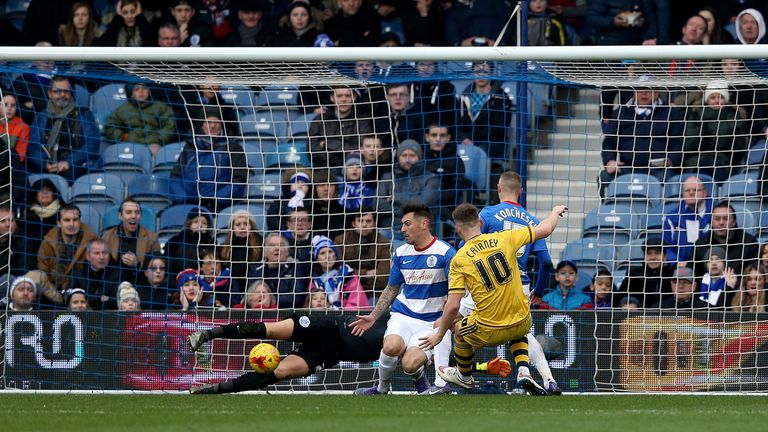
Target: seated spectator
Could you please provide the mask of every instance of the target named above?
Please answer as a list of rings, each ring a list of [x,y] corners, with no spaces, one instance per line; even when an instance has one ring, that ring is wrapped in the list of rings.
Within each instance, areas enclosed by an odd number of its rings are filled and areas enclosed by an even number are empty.
[[[118,287],[121,281],[119,272],[110,269],[110,257],[105,240],[96,238],[89,241],[87,245],[86,265],[82,268],[73,272],[69,286],[85,290],[91,310],[115,310],[119,305],[116,298]]]
[[[24,211],[24,215],[19,232],[20,236],[24,238],[27,246],[20,250],[30,251],[29,256],[25,257],[25,265],[28,270],[36,269],[36,259],[35,255],[45,235],[56,226],[58,210],[64,203],[54,182],[46,178],[42,178],[34,183],[28,190],[27,206]]]
[[[251,277],[248,273],[250,266],[261,261],[262,257],[262,236],[259,232],[255,218],[246,210],[236,210],[230,217],[225,238],[219,247],[219,257],[224,267],[229,268],[233,286],[237,286],[240,290],[248,285],[247,281]]]
[[[119,0],[116,6],[116,14],[103,34],[97,39],[94,45],[109,47],[141,47],[145,46],[149,47],[156,46],[155,34],[152,26],[144,15],[141,3],[137,0]]]
[[[289,254],[289,241],[278,233],[272,232],[266,236],[264,247],[264,262],[255,265],[248,273],[258,279],[262,279],[272,287],[277,299],[278,308],[296,308],[304,304],[307,290],[307,284],[308,270],[306,265],[298,263]]]
[[[707,28],[701,42],[706,45],[713,44],[733,44],[734,42],[733,38],[728,31],[723,28],[721,18],[716,10],[708,6],[704,6],[699,10],[697,14],[705,19],[707,23]]]
[[[290,249],[289,253],[298,263],[309,263],[312,255],[312,247],[311,240],[313,236],[312,229],[312,216],[306,208],[300,207],[295,208],[289,208],[288,212],[285,216],[286,224],[287,229],[282,232],[282,236],[288,240]]]
[[[339,179],[339,203],[344,207],[346,211],[353,212],[364,206],[370,206],[374,204],[376,192],[374,188],[369,184],[363,181],[362,177],[363,169],[360,154],[356,153],[349,153],[346,158],[343,174]]]
[[[145,82],[127,85],[127,90],[131,98],[113,111],[108,118],[104,131],[105,139],[117,142],[130,142],[146,144],[154,156],[162,146],[175,140],[175,124],[173,111],[166,103],[151,100],[149,87]]]
[[[503,81],[489,77],[493,72],[493,64],[486,62],[481,62],[473,64],[473,70],[477,77],[463,92],[459,101],[458,125],[459,130],[457,140],[463,144],[478,146],[484,150],[491,159],[497,159],[501,161],[507,161],[511,155],[511,148],[508,144],[513,110],[512,102],[501,86]]]
[[[118,311],[141,311],[141,300],[138,292],[130,282],[123,282],[118,286],[117,297]]]
[[[304,308],[311,309],[328,309],[330,306],[328,299],[328,295],[323,288],[314,288],[310,290],[309,294],[306,298]]]
[[[81,288],[71,288],[67,290],[67,307],[68,311],[73,312],[84,312],[90,310],[90,307],[87,299],[87,295],[85,290]]]
[[[389,215],[394,209],[393,216],[395,223],[394,233],[398,233],[402,216],[400,209],[406,202],[418,201],[430,207],[434,207],[439,203],[440,193],[440,178],[426,170],[425,164],[422,160],[423,154],[420,144],[412,140],[406,140],[398,146],[396,154],[396,161],[394,169],[394,178],[388,173],[384,175],[377,192],[378,199],[377,210],[380,215]],[[380,220],[380,226],[388,226],[390,221]]]
[[[340,247],[341,261],[350,266],[360,278],[363,287],[366,292],[378,294],[382,292],[387,285],[391,256],[390,250],[391,242],[377,231],[377,214],[373,208],[363,207],[354,216],[351,224],[353,229],[348,229],[334,239],[335,243]]]
[[[424,117],[422,112],[418,111],[419,106],[414,104],[410,85],[402,83],[394,83],[386,85],[386,98],[389,103],[377,105],[378,109],[373,115],[374,119],[374,130],[382,140],[385,148],[392,148],[407,139],[422,140],[424,133]]]
[[[59,26],[58,33],[58,45],[62,46],[79,47],[85,47],[92,46],[101,33],[98,25],[96,16],[90,3],[86,1],[78,1],[73,4],[68,18],[66,23]]]
[[[339,259],[340,254],[336,245],[332,240],[324,236],[315,236],[312,240],[312,277],[309,287],[310,291],[314,288],[321,288],[325,290],[330,307],[334,309],[354,309],[367,308],[369,303],[359,279],[353,268]]]
[[[495,37],[501,34],[509,17],[513,14],[512,3],[493,0],[477,0],[469,1],[461,0],[452,2],[452,6],[445,10],[445,38],[448,45],[475,46],[493,45]]]
[[[48,103],[48,97],[47,93],[50,86],[52,77],[59,71],[54,61],[39,60],[33,62],[27,71],[13,80],[12,87],[12,93],[17,97],[17,107],[19,115],[26,124],[33,125],[36,115],[45,111]],[[52,45],[47,42],[37,42],[34,47],[51,47]]]
[[[248,286],[243,297],[240,306],[246,309],[276,309],[277,305],[275,297],[268,283],[262,280],[256,280]]]
[[[323,112],[312,121],[309,131],[310,141],[310,155],[313,168],[329,168],[336,169],[343,166],[345,153],[349,151],[357,151],[360,146],[360,136],[371,133],[374,129],[370,119],[362,118],[357,109],[355,93],[348,87],[338,87],[333,90],[330,100],[333,106]]]
[[[324,30],[333,42],[334,46],[349,47],[370,47],[377,46],[380,35],[380,16],[361,0],[338,0],[339,11],[335,15],[325,21],[324,26]]]
[[[390,60],[384,61],[380,60],[375,62],[374,67],[373,76],[382,78],[389,77],[394,77],[411,76],[416,72],[413,66],[407,62],[401,61],[394,61]],[[389,31],[391,32],[386,32],[381,35],[378,46],[383,48],[390,47],[399,47],[403,45],[400,37],[397,33]]]
[[[242,293],[239,287],[232,285],[230,274],[230,269],[223,266],[221,261],[217,255],[217,251],[213,249],[205,249],[201,251],[201,258],[199,268],[199,280],[205,292],[211,292],[215,296],[217,304],[221,304],[230,308],[241,301]]]
[[[172,295],[172,303],[180,307],[182,311],[193,310],[204,308],[211,308],[215,307],[214,298],[213,294],[204,292],[199,280],[199,275],[195,269],[185,269],[176,276],[176,286],[177,292]]]
[[[9,201],[6,195],[0,204],[0,274],[9,274],[13,276],[20,276],[24,274],[28,271],[37,268],[37,253],[39,249],[40,240],[30,245],[30,240],[25,238],[22,231],[18,231],[18,226]]]
[[[237,16],[239,24],[232,32],[222,39],[221,46],[228,47],[265,47],[272,46],[274,42],[274,29],[267,28],[262,21],[262,5],[260,0],[239,0],[238,5]]]
[[[601,269],[594,276],[590,285],[590,291],[592,292],[594,308],[597,309],[608,309],[613,307],[613,299],[612,295],[613,291],[613,277],[609,270]]]
[[[210,83],[212,84],[202,84],[196,87],[188,86],[182,86],[181,94],[185,103],[185,108],[189,113],[189,117],[193,119],[206,119],[206,112],[218,113],[223,123],[226,136],[231,137],[240,136],[239,115],[236,107],[221,95],[221,85]]]
[[[445,20],[444,19],[443,7],[444,3],[440,1],[428,0],[417,0],[413,2],[406,2],[402,15],[402,23],[406,38],[406,44],[414,46],[441,46],[445,44],[444,35]]]
[[[311,211],[313,224],[312,229],[315,234],[331,236],[335,237],[342,233],[347,225],[347,218],[346,211],[343,206],[339,203],[338,185],[332,177],[329,170],[321,169],[313,172],[313,183],[314,187],[313,198],[311,205]]]
[[[665,254],[667,262],[681,266],[687,266],[693,258],[694,243],[701,237],[707,234],[710,228],[713,206],[713,201],[708,195],[707,190],[703,182],[697,176],[691,176],[684,181],[682,187],[683,199],[679,206],[665,213],[663,217],[663,239]]]
[[[552,12],[548,10],[548,0],[533,0],[528,3],[529,12],[528,17],[528,46],[563,46],[568,45],[565,24]]]
[[[158,29],[157,38],[158,43],[158,47],[179,47],[181,43],[181,32],[177,26],[170,22],[162,24]]]
[[[102,164],[100,153],[100,133],[93,114],[86,108],[78,107],[73,96],[72,86],[67,77],[58,76],[51,79],[48,94],[49,99],[45,110],[36,114],[31,130],[28,157],[28,165],[30,172],[59,174],[71,182],[90,171],[99,169]]]
[[[725,262],[725,267],[731,267],[737,275],[741,274],[744,264],[758,260],[759,252],[757,239],[741,228],[737,227],[735,209],[726,202],[720,202],[713,208],[711,228],[708,233],[699,238],[694,245],[694,272],[697,277],[701,277],[708,271],[706,267],[709,259],[709,254],[711,246],[719,246],[725,250],[725,256],[720,256]]]
[[[652,28],[648,24],[656,21],[656,17],[652,15],[653,10],[646,10],[645,3],[632,0],[618,0],[614,1],[594,1],[588,2],[587,19],[587,26],[592,32],[592,43],[596,45],[636,45],[645,44],[656,38]]]
[[[707,27],[707,22],[705,18],[699,15],[694,15],[689,17],[682,29],[682,38],[675,43],[678,45],[701,45],[705,36]],[[683,59],[679,60],[672,60],[670,67],[670,75],[674,77],[676,73],[689,70],[694,67],[695,61],[692,59]]]
[[[644,260],[642,266],[634,266],[630,268],[618,291],[614,296],[614,301],[619,302],[623,297],[632,296],[641,301],[643,307],[649,307],[660,302],[670,291],[669,280],[674,272],[672,268],[664,264],[663,255],[662,239],[655,236],[647,237],[644,247]]]
[[[750,73],[746,68],[744,62],[738,59],[722,59],[720,63],[720,72],[724,80],[729,83],[728,87],[731,104],[739,110],[743,114],[741,116],[752,120],[752,126],[750,132],[755,139],[761,139],[768,136],[768,87],[764,86],[757,86],[745,83],[740,83],[740,77]],[[703,98],[703,91],[700,96]]]
[[[709,250],[708,259],[706,263],[707,267],[707,273],[702,276],[699,293],[696,298],[705,303],[704,307],[723,307],[727,304],[726,296],[737,289],[737,285],[738,277],[734,270],[725,264],[726,252],[722,247],[714,246]]]
[[[618,308],[628,310],[632,310],[644,308],[640,300],[633,296],[627,296],[622,298],[618,304]]]
[[[766,312],[766,275],[763,268],[754,264],[750,264],[744,270],[744,274],[741,279],[741,287],[732,297],[729,310],[736,312]]]
[[[734,106],[729,106],[729,94],[727,82],[720,80],[714,80],[708,85],[704,93],[704,105],[702,109],[689,110],[686,120],[683,165],[684,171],[706,174],[712,176],[717,182],[721,182],[740,170],[739,166],[743,164],[746,151],[749,145],[750,120],[742,116],[741,112]]]
[[[210,26],[206,25],[196,18],[196,1],[192,0],[172,0],[169,7],[173,22],[178,27],[180,35],[180,46],[191,47],[211,47],[215,46],[215,40]]]
[[[28,277],[21,276],[14,279],[10,286],[7,298],[8,304],[2,306],[4,310],[7,305],[7,310],[16,312],[33,311],[37,298],[37,291],[38,287],[33,279]]]
[[[558,284],[553,290],[543,296],[539,308],[543,309],[564,310],[589,309],[595,308],[589,295],[573,289],[578,278],[578,269],[575,263],[565,260],[557,264],[555,271],[555,279]]]
[[[5,91],[0,109],[0,140],[4,141],[9,151],[4,153],[0,157],[2,168],[0,178],[2,189],[0,193],[5,194],[12,194],[15,202],[25,202],[24,188],[11,188],[11,173],[14,185],[27,185],[27,156],[30,134],[30,128],[17,114],[17,106],[16,97],[10,93]]]
[[[424,157],[427,170],[439,177],[441,181],[440,192],[440,210],[443,215],[450,215],[454,208],[463,201],[461,197],[463,191],[471,190],[471,182],[466,179],[464,163],[457,154],[457,145],[452,139],[449,127],[437,122],[431,122],[425,136],[427,147]]]
[[[146,264],[151,256],[159,255],[160,250],[157,234],[141,225],[142,213],[140,204],[132,198],[126,198],[119,207],[119,214],[120,224],[104,232],[102,237],[106,243],[110,256],[113,271],[119,271],[119,280],[130,282],[134,285],[137,281],[137,277],[140,270],[145,268]]]
[[[415,64],[419,80],[412,84],[412,93],[414,108],[414,112],[421,113],[423,117],[422,124],[426,126],[433,120],[443,125],[448,125],[453,129],[456,124],[456,105],[457,101],[455,95],[456,91],[454,85],[448,80],[437,80],[435,76],[437,65],[435,61],[420,61]],[[450,130],[451,136],[457,136],[456,130]]]
[[[267,229],[272,231],[285,229],[285,216],[291,209],[308,207],[312,199],[312,189],[311,185],[312,181],[312,170],[299,168],[294,170],[290,169],[283,172],[281,178],[281,198],[272,202],[267,210]]]
[[[148,262],[145,270],[139,276],[138,281],[135,287],[146,309],[157,310],[162,310],[166,309],[170,301],[170,296],[175,290],[174,282],[170,276],[166,262],[162,257],[152,257]]]
[[[177,274],[181,271],[188,268],[196,268],[200,260],[200,250],[203,248],[211,248],[215,247],[216,243],[214,238],[211,234],[212,230],[212,224],[211,215],[203,209],[196,207],[190,210],[187,214],[183,230],[170,238],[165,245],[165,255],[168,261],[168,272],[171,274]]]
[[[312,47],[318,35],[315,25],[312,18],[310,4],[300,1],[294,1],[288,6],[287,23],[281,27],[276,36],[274,46],[281,47]]]
[[[768,243],[763,243],[763,244],[759,246],[759,262],[758,264],[765,268],[768,268]]]
[[[360,156],[362,163],[362,180],[373,187],[377,186],[379,180],[383,177],[384,173],[390,171],[391,157],[391,152],[385,152],[381,139],[376,135],[366,135],[361,138]]]
[[[763,44],[768,43],[768,37],[766,34],[766,25],[765,20],[761,12],[752,8],[743,9],[737,16],[735,21],[736,27],[736,34],[738,42],[745,45],[758,44]]]
[[[57,305],[64,305],[65,300],[62,294],[69,286],[72,275],[86,270],[87,246],[90,241],[99,238],[85,224],[81,225],[79,208],[73,205],[65,204],[59,207],[56,227],[50,230],[45,236],[39,248],[37,271],[33,271],[28,274],[40,288],[47,302]]]
[[[608,184],[618,175],[633,172],[653,175],[663,181],[678,171],[682,157],[682,149],[685,123],[681,112],[676,108],[664,105],[657,91],[652,88],[636,87],[634,97],[626,104],[613,111],[611,118],[603,123],[604,138],[602,145],[602,156],[604,167],[598,179],[602,197]],[[638,85],[643,86],[650,78],[644,74],[638,81]]]
[[[672,295],[664,298],[659,302],[650,307],[652,308],[669,309],[676,309],[681,310],[694,308],[695,300],[693,297],[696,285],[694,279],[693,272],[690,268],[684,267],[679,267],[674,270],[670,284]]]
[[[223,134],[223,127],[220,114],[206,109],[206,118],[200,127],[200,135],[196,136],[194,142],[190,142],[185,145],[171,173],[170,182],[170,193],[177,203],[189,202],[197,204],[216,212],[232,205],[233,200],[245,198],[248,170],[244,151],[239,143],[229,141]]]

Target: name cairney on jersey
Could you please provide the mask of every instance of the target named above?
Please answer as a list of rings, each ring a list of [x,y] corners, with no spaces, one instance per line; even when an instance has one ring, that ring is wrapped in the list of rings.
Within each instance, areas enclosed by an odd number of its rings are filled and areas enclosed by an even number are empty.
[[[422,250],[418,250],[412,245],[406,244],[397,248],[392,259],[392,268],[389,279],[389,285],[401,285],[400,292],[392,305],[391,311],[426,321],[436,321],[442,314],[442,309],[448,293],[448,275],[451,261],[456,253],[455,249],[447,243],[435,237],[428,247]]]

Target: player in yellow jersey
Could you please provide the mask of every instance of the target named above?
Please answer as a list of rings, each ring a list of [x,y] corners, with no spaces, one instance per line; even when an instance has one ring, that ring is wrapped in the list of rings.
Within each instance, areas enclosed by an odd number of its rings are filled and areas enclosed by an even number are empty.
[[[560,217],[564,215],[567,207],[561,205],[554,208],[549,216],[536,226],[532,225],[517,229],[486,234],[481,234],[481,222],[477,208],[470,204],[465,203],[456,208],[453,214],[457,234],[465,241],[465,245],[457,252],[451,263],[449,273],[449,294],[443,310],[443,315],[435,325],[439,327],[437,333],[421,339],[423,347],[432,347],[438,344],[449,329],[453,328],[455,356],[457,367],[440,367],[437,372],[444,380],[466,388],[472,388],[475,382],[471,374],[475,350],[484,347],[493,347],[509,342],[515,363],[518,369],[517,383],[533,394],[542,395],[547,393],[530,376],[527,335],[532,324],[528,299],[522,289],[516,253],[521,246],[549,236],[554,230]],[[469,291],[476,304],[476,309],[461,321],[454,323],[465,290]]]

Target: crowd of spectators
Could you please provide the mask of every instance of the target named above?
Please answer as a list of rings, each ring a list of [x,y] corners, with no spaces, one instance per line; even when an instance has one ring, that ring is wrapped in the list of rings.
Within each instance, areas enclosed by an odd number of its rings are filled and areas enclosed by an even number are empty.
[[[128,81],[120,106],[108,113],[95,112],[76,98],[77,85],[91,94],[107,83],[81,79],[58,63],[36,61],[27,72],[4,77],[1,131],[6,137],[15,186],[0,191],[13,197],[14,206],[0,206],[0,234],[0,238],[13,280],[5,298],[11,309],[60,308],[100,310],[322,307],[353,309],[368,308],[386,285],[391,245],[398,240],[401,206],[416,199],[436,209],[439,223],[475,188],[458,152],[462,145],[478,148],[490,159],[489,169],[497,173],[507,169],[513,150],[515,101],[491,62],[472,63],[475,79],[458,91],[450,81],[435,79],[436,62],[399,63],[357,62],[353,70],[358,78],[402,76],[414,81],[362,88],[301,89],[295,109],[307,119],[308,164],[280,170],[279,195],[261,215],[243,207],[230,213],[225,225],[216,224],[226,209],[247,205],[253,164],[239,106],[217,84],[170,86]],[[683,183],[683,202],[666,211],[662,236],[646,238],[643,260],[620,279],[604,269],[588,277],[585,285],[578,264],[565,259],[556,266],[554,287],[541,298],[541,308],[568,309],[620,307],[731,307],[737,310],[765,310],[765,268],[756,238],[736,225],[735,208],[706,194],[705,181],[721,183],[740,171],[750,145],[766,137],[766,90],[739,87],[727,79],[749,65],[725,58],[709,84],[698,91],[670,92],[653,86],[648,75],[633,76],[633,91],[605,92],[601,112],[604,137],[600,187],[603,191],[616,176],[630,172],[651,174],[663,182],[680,173],[694,173]],[[93,1],[31,1],[22,30],[1,19],[6,44],[49,46],[190,47],[473,46],[494,44],[512,11],[512,3],[498,0],[334,1],[276,0],[172,0],[165,2],[117,1],[109,9],[95,10]],[[533,0],[529,2],[528,41],[530,45],[763,43],[766,31],[761,6],[739,1],[741,7],[673,5],[668,1],[578,0]],[[184,144],[167,177],[172,204],[193,204],[172,236],[161,237],[141,200],[130,196],[117,203],[119,223],[111,227],[89,227],[79,206],[69,202],[62,185],[40,174],[61,175],[67,188],[86,174],[102,172],[102,148],[115,142],[144,145],[154,158],[175,141]],[[670,64],[670,76],[696,67],[696,61],[681,59]],[[502,44],[515,44],[514,30],[502,36]]]

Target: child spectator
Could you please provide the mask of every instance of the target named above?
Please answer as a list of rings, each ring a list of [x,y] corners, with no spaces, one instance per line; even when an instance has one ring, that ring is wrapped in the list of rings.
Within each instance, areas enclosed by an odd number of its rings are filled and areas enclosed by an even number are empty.
[[[92,46],[94,42],[101,34],[93,9],[88,1],[78,1],[72,5],[68,19],[66,24],[62,24],[59,28],[59,45],[76,47],[83,46]]]
[[[67,290],[67,307],[68,311],[73,312],[82,312],[90,310],[90,307],[87,299],[87,295],[85,290],[81,288],[75,288]]]
[[[360,154],[356,153],[350,153],[345,160],[344,176],[339,179],[340,185],[339,202],[346,210],[354,212],[364,206],[372,206],[374,201],[375,191],[369,184],[363,181],[362,176],[363,169]]]
[[[117,298],[118,310],[121,311],[141,311],[140,305],[141,303],[139,294],[130,282],[122,282],[118,288]]]
[[[272,202],[267,210],[267,228],[271,231],[277,231],[286,229],[284,217],[290,209],[303,208],[308,207],[311,202],[311,189],[312,175],[311,171],[303,169],[296,170],[288,170],[283,173],[281,180],[281,198]]]
[[[323,288],[312,288],[310,292],[305,301],[304,308],[313,309],[327,309],[330,307],[329,304],[328,295]]]
[[[592,309],[594,306],[589,295],[573,290],[578,277],[578,268],[572,261],[564,260],[559,263],[556,267],[555,278],[558,283],[555,289],[544,295],[540,308],[543,309],[568,310],[583,309]]]
[[[740,290],[736,292],[730,304],[730,310],[736,312],[766,312],[766,284],[765,271],[763,267],[752,264],[745,268]]]
[[[169,297],[173,291],[169,274],[175,274],[168,270],[165,259],[159,257],[153,257],[149,261],[145,270],[140,274],[136,288],[145,305],[149,309],[162,310],[166,309],[169,302]]]
[[[381,178],[385,170],[389,170],[390,159],[389,154],[384,152],[383,144],[380,138],[375,135],[366,135],[361,138],[360,155],[363,169],[362,174],[363,181],[370,183],[374,186]]]
[[[176,276],[176,287],[178,292],[173,294],[173,303],[181,306],[181,310],[186,311],[206,307],[212,307],[214,304],[212,295],[204,292],[200,284],[197,270],[193,269],[185,269]]]
[[[241,296],[238,287],[231,286],[230,272],[230,268],[223,268],[217,253],[214,249],[206,249],[201,252],[200,270],[199,268],[200,282],[204,291],[213,293],[217,300],[217,303],[230,306],[240,302]]]
[[[567,46],[566,31],[565,25],[559,19],[555,18],[555,14],[548,10],[548,0],[531,0],[528,5],[529,6],[528,25],[528,46]]]
[[[708,307],[721,307],[725,306],[726,290],[735,290],[738,279],[733,269],[729,267],[725,268],[725,262],[726,252],[723,248],[715,246],[710,249],[707,265],[708,272],[702,278],[698,299],[706,303]]]
[[[269,284],[262,280],[255,280],[247,289],[241,303],[235,307],[239,308],[243,307],[247,309],[277,309],[277,303],[275,297]]]
[[[357,275],[349,265],[342,263],[339,259],[340,255],[336,244],[326,236],[316,236],[312,239],[313,253],[312,279],[310,283],[310,288],[320,288],[324,289],[328,297],[327,301],[332,308],[355,309],[366,308],[370,305]]]
[[[594,299],[593,303],[596,309],[611,308],[612,306],[613,278],[611,272],[605,269],[600,269],[593,278],[592,282],[590,285],[590,291],[592,291]]]
[[[286,25],[281,28],[276,36],[274,45],[278,47],[312,47],[317,37],[318,33],[313,22],[312,15],[309,3],[301,1],[293,1],[288,7],[287,20]]]
[[[180,232],[170,238],[166,244],[165,249],[165,254],[168,260],[168,272],[172,274],[176,274],[184,269],[196,267],[200,259],[200,249],[206,247],[210,248],[215,246],[215,241],[210,232],[212,225],[211,214],[199,207],[193,207],[187,214],[185,222],[185,228]]]

